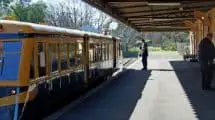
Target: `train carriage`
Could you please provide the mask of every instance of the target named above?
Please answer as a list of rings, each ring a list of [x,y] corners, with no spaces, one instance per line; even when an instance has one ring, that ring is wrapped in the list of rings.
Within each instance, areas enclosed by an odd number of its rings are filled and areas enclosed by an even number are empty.
[[[93,87],[104,81],[107,77],[112,75],[117,70],[122,68],[122,64],[121,62],[122,56],[120,44],[120,40],[110,36],[87,32],[49,26],[35,24],[15,21],[0,20],[0,120],[10,120],[25,119],[30,120],[35,119],[39,119],[52,112],[67,101],[92,87]]]

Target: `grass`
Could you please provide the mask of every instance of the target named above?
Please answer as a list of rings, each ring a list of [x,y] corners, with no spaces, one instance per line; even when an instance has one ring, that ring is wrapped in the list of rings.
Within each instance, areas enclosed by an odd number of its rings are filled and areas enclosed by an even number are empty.
[[[165,51],[161,49],[163,48],[159,47],[148,47],[149,52],[150,51]]]

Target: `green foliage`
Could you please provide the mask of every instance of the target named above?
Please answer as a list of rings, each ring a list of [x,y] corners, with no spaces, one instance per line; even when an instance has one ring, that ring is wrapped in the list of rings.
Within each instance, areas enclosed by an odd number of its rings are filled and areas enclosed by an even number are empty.
[[[141,50],[139,48],[135,47],[131,48],[129,48],[128,51],[133,52],[139,52]]]
[[[6,16],[8,14],[9,10],[9,4],[15,0],[0,0],[0,17]]]
[[[0,0],[0,2],[3,6],[8,7],[9,4],[15,0]]]
[[[176,43],[170,42],[166,42],[166,43],[162,45],[162,49],[166,51],[176,51],[177,49]]]
[[[161,47],[148,47],[148,50],[151,51],[163,51]]]
[[[16,20],[35,23],[40,23],[44,22],[44,19],[46,15],[46,11],[47,7],[45,3],[40,1],[39,2],[32,4],[27,5],[23,5],[19,3],[17,3],[13,6],[11,7],[12,9],[12,13],[11,11],[12,16],[16,18]]]

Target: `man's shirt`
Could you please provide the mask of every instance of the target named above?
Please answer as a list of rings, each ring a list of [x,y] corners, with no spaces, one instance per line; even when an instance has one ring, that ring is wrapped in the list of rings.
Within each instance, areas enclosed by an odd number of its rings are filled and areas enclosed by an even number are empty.
[[[208,61],[212,61],[214,59],[215,55],[215,48],[212,42],[212,41],[207,38],[205,38],[202,40],[201,41],[199,45],[199,49],[198,53],[199,51],[198,55],[199,53],[199,59],[202,61],[206,61],[204,62]]]

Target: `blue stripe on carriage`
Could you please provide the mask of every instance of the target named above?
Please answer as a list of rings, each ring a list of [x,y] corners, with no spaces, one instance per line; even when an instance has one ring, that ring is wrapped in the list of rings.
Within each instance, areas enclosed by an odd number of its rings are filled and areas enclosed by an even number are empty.
[[[25,33],[0,33],[0,39],[15,39],[20,38],[24,38],[28,35]]]

